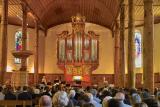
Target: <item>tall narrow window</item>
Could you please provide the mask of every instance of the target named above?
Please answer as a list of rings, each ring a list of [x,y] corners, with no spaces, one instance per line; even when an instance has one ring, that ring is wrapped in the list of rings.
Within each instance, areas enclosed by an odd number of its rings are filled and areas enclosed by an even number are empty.
[[[138,31],[136,31],[135,34],[135,67],[137,68],[141,68],[142,66],[142,53],[141,40],[141,33]]]
[[[15,34],[15,50],[18,51],[22,50],[22,32],[21,31],[17,31]],[[16,64],[20,64],[21,63],[21,59],[19,58],[15,58],[14,61]]]

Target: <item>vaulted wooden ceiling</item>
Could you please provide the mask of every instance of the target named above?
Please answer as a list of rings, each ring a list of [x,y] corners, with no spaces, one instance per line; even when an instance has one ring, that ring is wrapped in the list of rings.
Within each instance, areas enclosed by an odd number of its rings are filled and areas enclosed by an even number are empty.
[[[42,26],[47,29],[53,26],[64,23],[69,22],[71,22],[71,16],[75,15],[78,13],[85,16],[87,22],[95,23],[106,27],[111,28],[113,24],[114,20],[115,21],[118,14],[119,6],[118,1],[120,0],[9,0],[9,22],[10,24],[21,25],[22,20],[21,1],[25,1],[27,4],[29,8],[39,20]],[[32,17],[31,16],[33,15],[28,14],[28,23],[30,27],[34,27],[34,22]],[[0,13],[1,15],[1,11]]]
[[[37,18],[38,19],[42,29],[47,29],[56,25],[66,23],[71,21],[71,16],[76,15],[78,12],[86,17],[86,21],[104,26],[108,28],[112,28],[115,21],[118,20],[119,22],[119,16],[118,18],[119,12],[119,1],[121,0],[9,0],[9,10],[8,14],[9,24],[17,25],[21,25],[22,21],[22,16],[21,3],[22,1],[26,2],[26,3],[28,7],[28,17],[27,22],[29,27],[34,27],[34,23],[33,16]],[[136,26],[143,25],[144,16],[143,5],[143,0],[135,0],[135,7],[136,5],[135,12],[135,22]],[[154,0],[153,8],[155,20],[155,24],[160,22],[160,0]],[[125,0],[125,25],[127,28],[128,24],[128,0]],[[1,14],[1,7],[2,7],[0,2],[0,16]]]
[[[89,22],[94,23],[108,27],[111,27],[115,19],[116,19],[119,5],[118,4],[118,0],[26,0],[29,5],[34,12],[35,12],[42,22],[43,25],[49,27],[49,28],[58,24],[69,22],[71,21],[71,16],[75,15],[78,13],[85,16],[88,23]]]

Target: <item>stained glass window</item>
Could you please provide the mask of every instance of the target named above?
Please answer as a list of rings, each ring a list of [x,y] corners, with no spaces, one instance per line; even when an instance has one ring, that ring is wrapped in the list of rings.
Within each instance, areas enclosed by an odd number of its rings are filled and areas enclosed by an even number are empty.
[[[15,49],[16,51],[20,51],[22,48],[22,32],[21,31],[17,31],[15,34]],[[16,64],[20,64],[21,63],[21,59],[17,58],[16,57],[14,61]]]
[[[141,40],[141,33],[138,31],[136,31],[135,34],[135,67],[138,68],[142,67],[142,53]]]

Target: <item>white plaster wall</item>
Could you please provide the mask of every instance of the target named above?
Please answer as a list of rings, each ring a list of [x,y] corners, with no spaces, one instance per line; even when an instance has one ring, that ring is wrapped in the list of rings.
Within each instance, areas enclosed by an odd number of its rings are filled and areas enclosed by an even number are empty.
[[[7,58],[7,62],[8,72],[11,72],[11,70],[16,70],[20,68],[20,64],[15,64],[14,62],[14,58],[11,52],[14,50],[15,50],[15,34],[17,30],[21,29],[21,27],[20,26],[8,25],[8,43]],[[40,31],[39,46],[40,49],[39,50],[40,55],[39,53],[39,71],[40,73],[44,72],[44,49],[45,41],[44,37],[45,38],[43,33],[41,32]],[[28,28],[27,31],[27,49],[33,51],[34,54],[35,46],[35,30],[33,29]],[[29,57],[27,63],[27,68],[30,73],[34,72],[33,69],[34,71],[33,67],[34,69],[34,55],[33,55]]]
[[[112,74],[114,71],[114,52],[114,38],[112,38],[111,32],[110,30],[106,28],[95,24],[87,23],[86,26],[86,32],[88,32],[90,30],[94,31],[96,34],[100,35],[100,39],[99,56],[99,66],[97,70],[93,71],[94,74]],[[45,51],[45,72],[48,73],[63,73],[63,71],[58,68],[57,65],[57,61],[56,48],[57,48],[56,44],[57,34],[60,34],[62,31],[67,30],[71,33],[71,23],[66,23],[68,24],[62,24],[54,27],[48,30],[48,33],[46,38]]]

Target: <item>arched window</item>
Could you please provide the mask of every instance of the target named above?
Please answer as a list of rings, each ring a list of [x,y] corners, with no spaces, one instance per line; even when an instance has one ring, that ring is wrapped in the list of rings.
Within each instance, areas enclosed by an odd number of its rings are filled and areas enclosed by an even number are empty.
[[[142,66],[142,46],[141,43],[142,45],[141,40],[141,33],[138,31],[136,31],[135,34],[135,67],[137,68],[141,68]]]
[[[22,50],[22,32],[21,31],[17,31],[15,34],[15,50],[18,51]],[[14,61],[16,64],[20,64],[21,63],[21,59],[17,58],[16,57]]]

